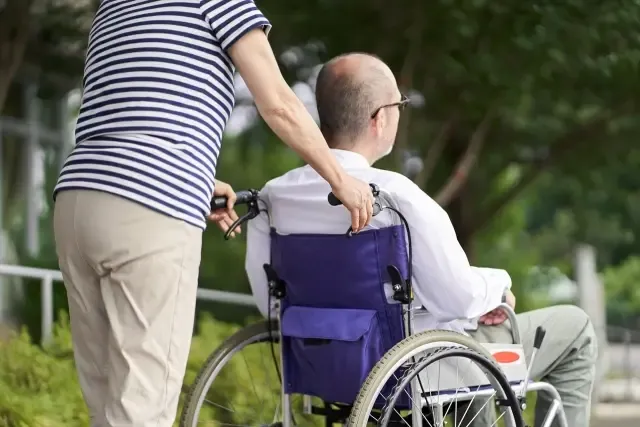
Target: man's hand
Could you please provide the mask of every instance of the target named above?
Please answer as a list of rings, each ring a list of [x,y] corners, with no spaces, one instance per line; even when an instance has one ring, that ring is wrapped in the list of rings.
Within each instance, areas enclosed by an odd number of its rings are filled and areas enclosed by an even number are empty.
[[[499,325],[503,323],[508,319],[507,315],[504,310],[500,308],[496,308],[490,312],[480,317],[479,322],[484,325],[491,326],[495,326]],[[516,299],[513,293],[509,289],[506,294],[506,304],[510,306],[513,309],[515,309],[516,303]]]
[[[214,196],[221,196],[226,197],[228,201],[226,209],[220,209],[216,210],[209,215],[208,219],[216,223],[221,230],[226,233],[238,217],[234,209],[234,205],[236,200],[236,194],[230,185],[221,181],[215,180]],[[241,229],[239,226],[229,235],[233,238],[237,233],[241,233]]]
[[[373,214],[373,209],[374,199],[371,188],[369,185],[346,174],[346,180],[342,181],[340,185],[331,189],[333,193],[351,213],[352,225],[352,230],[356,232],[360,231],[369,224]]]

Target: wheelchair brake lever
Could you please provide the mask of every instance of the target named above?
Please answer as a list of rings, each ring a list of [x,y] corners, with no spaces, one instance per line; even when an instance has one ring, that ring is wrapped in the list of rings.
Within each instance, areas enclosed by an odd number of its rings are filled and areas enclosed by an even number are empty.
[[[229,228],[225,233],[224,238],[225,240],[229,240],[232,232],[239,226],[240,226],[252,219],[253,219],[259,215],[259,209],[257,201],[253,201],[248,204],[248,212],[238,218]]]

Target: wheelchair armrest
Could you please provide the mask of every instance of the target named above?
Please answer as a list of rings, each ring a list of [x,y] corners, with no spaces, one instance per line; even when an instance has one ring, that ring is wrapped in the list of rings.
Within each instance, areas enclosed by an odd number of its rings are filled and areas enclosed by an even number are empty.
[[[513,343],[521,345],[522,343],[521,336],[517,319],[515,311],[507,304],[503,303],[498,307],[504,310],[507,315],[511,327]],[[423,306],[414,310],[414,315],[424,314],[429,313]]]
[[[515,311],[508,304],[504,303],[498,306],[506,313],[511,326],[513,341],[514,344],[522,344],[520,332]]]

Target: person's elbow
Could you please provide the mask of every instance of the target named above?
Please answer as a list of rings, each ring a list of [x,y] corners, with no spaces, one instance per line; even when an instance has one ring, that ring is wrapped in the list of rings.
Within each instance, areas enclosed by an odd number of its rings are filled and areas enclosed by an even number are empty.
[[[277,133],[291,128],[299,122],[300,111],[302,107],[301,102],[285,83],[282,87],[273,87],[273,93],[260,99],[256,99],[256,106],[261,116],[269,126]]]
[[[469,283],[462,279],[459,279],[442,288],[447,290],[437,299],[436,304],[431,304],[432,308],[428,310],[437,318],[439,322],[446,323],[458,320],[468,320],[475,319],[487,313],[487,302],[486,289],[474,283]]]

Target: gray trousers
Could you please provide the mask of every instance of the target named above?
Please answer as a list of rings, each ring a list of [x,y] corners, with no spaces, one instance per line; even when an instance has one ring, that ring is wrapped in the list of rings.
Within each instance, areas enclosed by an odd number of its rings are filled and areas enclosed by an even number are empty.
[[[517,319],[528,364],[532,351],[535,332],[538,326],[546,328],[546,335],[541,348],[536,357],[532,371],[533,379],[544,381],[554,386],[560,394],[569,427],[588,427],[591,413],[591,396],[595,375],[595,367],[597,356],[597,344],[595,332],[590,320],[586,313],[578,307],[565,305],[551,307],[519,314]],[[511,327],[508,321],[498,326],[486,326],[480,325],[477,331],[469,331],[473,338],[481,342],[494,343],[512,343]],[[551,397],[539,391],[535,411],[535,427],[540,426],[551,404]],[[490,427],[495,419],[494,406],[490,404],[471,422],[470,427]],[[468,413],[471,417],[475,416],[486,401],[475,399]],[[466,426],[468,422],[462,422],[460,426]],[[559,426],[556,420],[552,427]]]

